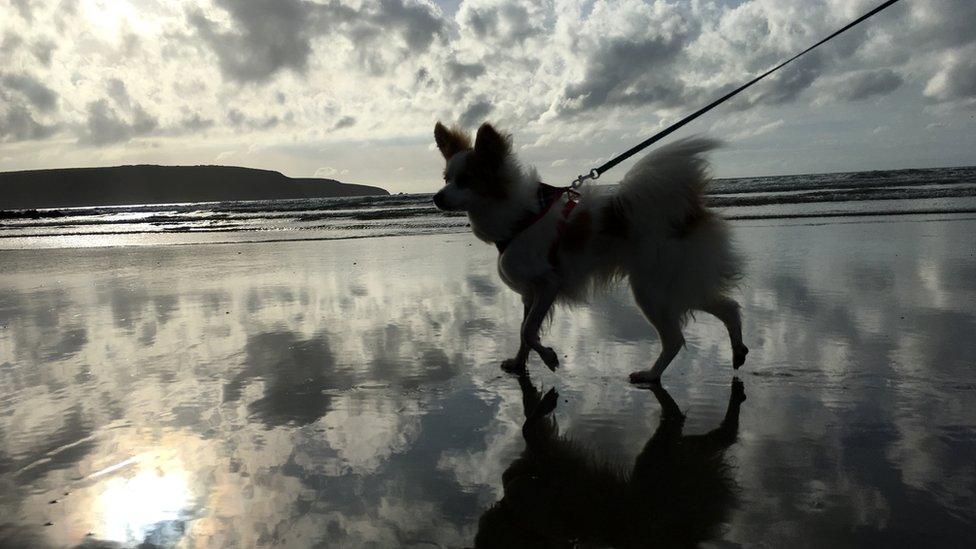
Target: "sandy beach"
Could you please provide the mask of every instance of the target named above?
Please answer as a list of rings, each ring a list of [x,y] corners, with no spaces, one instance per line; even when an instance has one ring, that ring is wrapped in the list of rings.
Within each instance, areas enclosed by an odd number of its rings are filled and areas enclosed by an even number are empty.
[[[471,546],[479,532],[479,519],[506,494],[502,476],[525,451],[523,393],[518,380],[499,371],[499,363],[514,353],[522,306],[495,275],[495,250],[465,233],[349,240],[1,251],[0,287],[0,546],[64,546],[96,541],[206,547],[276,544],[283,546]],[[701,526],[715,545],[806,546],[959,546],[976,533],[976,369],[976,285],[975,218],[945,215],[875,218],[738,221],[734,224],[737,243],[749,266],[739,289],[750,359],[739,373],[747,400],[741,403],[737,437],[720,458],[732,495]],[[657,394],[628,385],[626,374],[651,362],[658,340],[623,288],[582,308],[557,311],[546,341],[560,353],[562,368],[552,374],[533,356],[529,375],[539,392],[555,388],[558,435],[585,447],[600,466],[629,471],[663,418]],[[715,319],[701,315],[686,330],[687,346],[665,375],[664,388],[685,415],[684,434],[709,433],[725,419],[733,374],[725,331]],[[665,460],[647,470],[664,478],[673,474]],[[544,515],[552,505],[537,500],[530,511]]]

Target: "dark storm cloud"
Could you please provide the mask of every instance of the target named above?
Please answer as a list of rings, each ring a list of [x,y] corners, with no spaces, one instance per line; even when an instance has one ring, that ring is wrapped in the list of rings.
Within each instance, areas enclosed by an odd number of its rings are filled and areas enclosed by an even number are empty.
[[[131,100],[125,85],[124,82],[117,78],[113,78],[108,80],[106,85],[108,94],[116,103],[120,107],[124,109],[129,109],[131,106]]]
[[[943,75],[944,81],[940,86],[938,96],[943,99],[954,100],[976,98],[976,61],[970,57],[958,61],[948,68]]]
[[[463,127],[468,128],[480,125],[493,109],[491,102],[486,99],[481,99],[470,105],[458,118],[459,124]]]
[[[279,125],[283,121],[276,115],[270,115],[254,117],[244,113],[236,108],[231,108],[226,115],[226,119],[231,126],[237,128],[245,128],[261,130],[271,129]],[[286,119],[291,118],[286,116]]]
[[[764,84],[764,90],[758,96],[753,103],[767,105],[778,105],[792,102],[804,91],[809,88],[821,73],[824,65],[823,56],[817,51],[813,51],[784,68],[777,74],[770,77]]]
[[[497,6],[481,6],[465,10],[462,16],[462,23],[469,27],[480,40],[497,40],[509,43],[521,43],[541,30],[530,23],[534,20],[524,6],[512,3],[508,3]]]
[[[124,120],[109,104],[104,98],[88,104],[86,122],[79,140],[80,143],[98,146],[124,142],[136,137],[149,134],[158,128],[158,121],[137,105],[133,110],[131,120]]]
[[[217,5],[229,12],[236,28],[229,32],[223,32],[199,10],[188,13],[189,22],[218,57],[222,73],[227,77],[238,82],[254,82],[265,81],[280,70],[291,69],[301,73],[306,69],[311,47],[311,32],[309,25],[312,12],[312,4],[298,0],[218,0]]]
[[[53,41],[47,40],[41,40],[34,43],[31,47],[31,51],[38,60],[45,66],[49,66],[52,58],[52,54],[55,49],[57,49],[57,45]]]
[[[187,12],[188,21],[218,58],[222,74],[229,79],[242,83],[258,83],[267,81],[280,71],[289,69],[302,75],[307,69],[314,39],[339,33],[352,42],[363,66],[371,73],[381,74],[388,68],[375,53],[375,48],[389,44],[391,35],[399,36],[411,54],[424,52],[436,37],[444,35],[444,23],[425,6],[398,0],[383,0],[363,6],[360,11],[337,3],[322,4],[301,0],[217,0],[217,4],[231,15],[232,29],[226,32],[197,9]]]
[[[584,111],[599,107],[654,104],[665,106],[680,102],[686,90],[684,85],[675,78],[674,62],[689,40],[690,34],[667,37],[657,36],[640,40],[615,39],[603,43],[585,62],[586,69],[582,81],[570,85],[564,90],[562,110],[568,112]]]
[[[33,18],[31,2],[30,0],[11,0],[12,5],[16,8],[21,17],[22,17],[29,22],[33,22]]]
[[[426,50],[430,45],[436,36],[440,35],[444,32],[443,22],[439,19],[425,6],[418,4],[408,4],[403,0],[380,0],[377,10],[370,17],[373,23],[384,29],[397,29],[410,50],[418,53]]]
[[[445,66],[444,73],[449,80],[467,80],[477,78],[485,73],[485,66],[480,63],[463,63],[451,60]]]
[[[1,41],[0,39],[0,54],[9,55],[13,53],[21,44],[23,40],[19,35],[11,31],[6,31]]]
[[[58,98],[57,93],[27,74],[12,75],[0,75],[0,142],[10,142],[43,139],[53,135],[59,129],[57,124],[46,124],[36,119],[33,111],[50,112],[56,109]]]
[[[210,128],[215,124],[214,120],[201,117],[199,113],[194,113],[185,117],[178,123],[177,129],[177,133],[195,133]]]
[[[337,130],[353,126],[356,122],[356,118],[349,116],[343,116],[332,126],[331,130]]]
[[[338,19],[339,24],[335,24],[331,10],[325,10],[337,33],[352,43],[357,64],[369,75],[380,76],[387,73],[405,60],[426,52],[435,39],[446,36],[446,23],[435,15],[427,6],[403,0],[380,0],[376,2],[365,4],[358,12],[342,13]]]
[[[851,101],[856,101],[879,95],[885,95],[900,87],[903,82],[902,77],[890,69],[879,69],[871,71],[865,71],[846,76],[843,83],[844,88],[838,93],[839,98]]]
[[[41,139],[51,136],[57,131],[57,126],[43,124],[35,120],[29,109],[24,105],[18,102],[12,102],[0,92],[0,101],[7,103],[6,111],[0,111],[0,141],[7,142]]]
[[[920,13],[924,10],[925,16],[919,20],[909,21],[909,26],[906,30],[906,36],[915,47],[924,47],[929,50],[933,47],[958,47],[976,41],[976,3],[971,0],[930,0],[923,5],[916,8]],[[907,10],[910,6],[902,6],[902,10]]]
[[[30,102],[34,107],[43,112],[48,112],[53,110],[57,106],[58,98],[58,94],[53,90],[31,76],[27,74],[2,74],[0,77],[0,83],[5,89],[17,91]]]

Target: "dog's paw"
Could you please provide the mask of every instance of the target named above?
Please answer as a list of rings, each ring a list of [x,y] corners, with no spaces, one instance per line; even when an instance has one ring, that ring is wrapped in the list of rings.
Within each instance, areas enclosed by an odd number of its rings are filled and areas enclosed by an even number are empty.
[[[533,410],[529,419],[535,419],[549,414],[556,408],[559,396],[553,387],[545,394]]]
[[[538,351],[540,356],[540,357],[548,368],[552,371],[555,371],[559,364],[558,358],[556,352],[551,348],[547,347],[543,347]]]
[[[511,358],[506,360],[501,363],[501,369],[506,372],[516,374],[522,374],[526,372],[526,363],[515,358]]]
[[[634,384],[649,384],[660,385],[660,376],[655,374],[649,370],[643,370],[631,373],[629,377],[629,381]]]
[[[744,384],[737,378],[732,381],[732,387],[730,397],[731,402],[734,404],[740,404],[746,400],[746,395],[744,391]]]
[[[744,364],[747,355],[749,350],[745,345],[741,344],[733,348],[733,368],[737,370]]]

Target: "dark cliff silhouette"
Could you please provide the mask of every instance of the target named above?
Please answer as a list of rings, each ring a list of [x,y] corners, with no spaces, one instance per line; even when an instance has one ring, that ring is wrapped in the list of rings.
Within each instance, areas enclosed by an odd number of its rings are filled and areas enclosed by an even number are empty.
[[[504,497],[481,516],[474,547],[693,547],[720,534],[721,525],[727,520],[736,501],[736,487],[724,453],[737,439],[740,404],[745,400],[743,385],[738,379],[733,382],[726,416],[719,427],[704,435],[683,435],[684,416],[671,396],[659,384],[650,388],[662,408],[660,423],[628,473],[601,461],[593,452],[560,435],[558,427],[550,414],[557,405],[558,395],[553,389],[542,396],[525,374],[519,378],[526,418],[523,428],[526,449],[503,473]]]
[[[276,171],[223,166],[171,166],[136,165],[132,166],[38,170],[0,173],[0,210],[67,207],[173,203],[243,200],[286,199],[379,195],[389,195],[387,191],[377,187],[341,183],[332,179],[290,178]]]

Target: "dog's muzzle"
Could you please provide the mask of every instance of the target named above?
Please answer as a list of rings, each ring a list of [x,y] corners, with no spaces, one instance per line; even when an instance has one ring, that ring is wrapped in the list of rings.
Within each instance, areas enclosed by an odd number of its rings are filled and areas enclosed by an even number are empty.
[[[435,194],[433,198],[434,205],[438,208],[442,210],[447,210],[449,209],[446,204],[444,199],[443,190]]]

